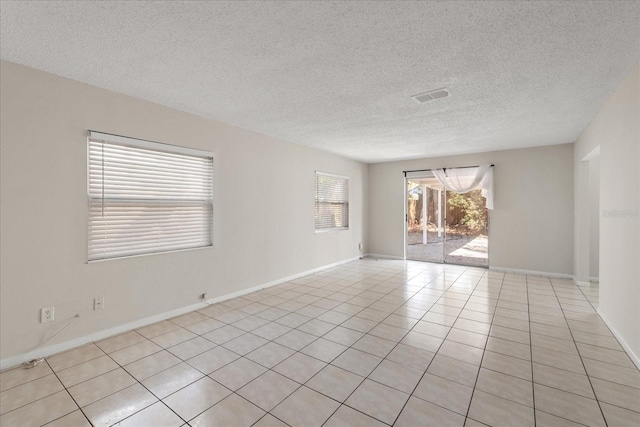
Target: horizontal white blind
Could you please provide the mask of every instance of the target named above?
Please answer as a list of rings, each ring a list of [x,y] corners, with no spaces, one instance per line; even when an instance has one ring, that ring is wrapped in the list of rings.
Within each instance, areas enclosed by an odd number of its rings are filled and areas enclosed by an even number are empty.
[[[213,210],[212,191],[213,157],[205,155],[193,155],[176,152],[176,147],[144,141],[136,145],[137,140],[114,136],[112,141],[100,134],[99,139],[90,134],[88,141],[88,184],[89,204],[88,257],[90,261],[201,247],[212,245]]]
[[[319,231],[337,229],[348,229],[349,223],[349,189],[348,178],[336,175],[317,172],[315,174],[315,229]]]

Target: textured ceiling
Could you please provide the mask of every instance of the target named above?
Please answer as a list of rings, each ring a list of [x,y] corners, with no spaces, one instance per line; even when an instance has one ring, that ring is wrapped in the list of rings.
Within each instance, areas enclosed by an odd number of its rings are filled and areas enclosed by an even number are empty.
[[[640,58],[640,2],[541,2],[301,2],[153,2],[135,1],[85,2],[0,2],[1,58],[223,122],[367,162],[426,157],[573,142]],[[409,96],[446,86],[451,96],[420,105]]]

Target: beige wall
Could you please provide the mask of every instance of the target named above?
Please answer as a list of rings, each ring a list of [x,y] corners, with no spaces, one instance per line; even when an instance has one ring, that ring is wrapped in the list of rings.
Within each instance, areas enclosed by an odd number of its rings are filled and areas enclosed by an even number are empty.
[[[491,266],[588,277],[593,243],[588,230],[593,223],[589,200],[589,164],[580,160],[600,145],[600,210],[632,212],[629,216],[600,217],[600,257],[601,311],[632,353],[640,355],[640,268],[632,268],[640,258],[640,228],[637,215],[640,196],[640,125],[639,121],[640,71],[638,65],[574,144],[505,151],[367,165],[2,61],[0,65],[0,234],[0,360],[28,351],[78,312],[82,317],[50,343],[67,341],[195,303],[202,291],[214,298],[359,255],[358,243],[363,242],[366,252],[402,257],[404,252],[403,206],[405,201],[402,170],[495,163],[496,198],[490,226]],[[121,134],[215,152],[215,188],[214,248],[86,264],[86,129]],[[348,232],[313,234],[313,171],[317,169],[351,177],[351,226]],[[56,322],[38,324],[39,308],[56,306]],[[104,295],[106,310],[93,312],[91,300]]]
[[[1,213],[0,358],[4,359],[28,351],[78,312],[82,317],[53,340],[51,344],[71,340],[198,302],[198,295],[206,291],[211,299],[360,255],[358,243],[365,243],[367,180],[367,165],[296,145],[3,61],[0,70]],[[214,217],[214,248],[203,249],[87,264],[86,130],[90,129],[206,150],[215,152]],[[350,230],[314,235],[314,173],[315,169],[350,176]],[[40,324],[38,320],[40,307],[56,306],[56,322]],[[105,297],[105,310],[92,311],[93,297]]]
[[[636,362],[640,356],[640,272],[637,267],[640,256],[640,229],[638,213],[640,205],[640,65],[638,64],[610,98],[586,129],[575,144],[575,157],[576,206],[588,206],[588,192],[583,184],[587,178],[583,159],[596,148],[600,146],[600,233],[599,240],[600,311],[630,352],[635,354]],[[585,264],[589,256],[580,249],[590,226],[588,210],[576,209],[575,214],[576,275],[580,279],[585,276]]]
[[[495,267],[572,275],[573,240],[573,144],[561,145],[456,156],[373,164],[369,164],[369,226],[368,230],[369,252],[394,257],[402,257],[404,252],[404,178],[403,171],[433,168],[494,164],[495,195],[494,210],[490,212],[490,266]]]

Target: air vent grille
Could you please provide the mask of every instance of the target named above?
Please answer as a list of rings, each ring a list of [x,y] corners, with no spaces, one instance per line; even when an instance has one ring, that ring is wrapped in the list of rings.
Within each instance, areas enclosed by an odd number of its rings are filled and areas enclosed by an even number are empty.
[[[447,97],[449,96],[449,91],[445,88],[441,88],[443,89],[439,89],[420,94],[414,95],[411,97],[419,103],[423,103]]]

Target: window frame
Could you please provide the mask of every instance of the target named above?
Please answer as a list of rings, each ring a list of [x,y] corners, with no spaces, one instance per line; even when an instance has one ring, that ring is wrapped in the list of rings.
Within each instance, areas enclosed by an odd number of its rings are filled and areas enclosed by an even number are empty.
[[[316,170],[314,173],[314,233],[316,234],[333,232],[344,231],[348,231],[350,226],[350,179],[348,176]],[[340,202],[322,202],[318,200],[318,176],[324,176],[346,180],[346,201]],[[316,219],[318,210],[321,203],[339,204],[345,206],[346,206],[346,226],[335,226],[318,228],[318,224]]]
[[[186,147],[118,135],[88,130],[86,142],[87,158],[86,168],[87,214],[87,264],[107,261],[187,251],[212,248],[214,243],[214,208],[213,203],[214,153],[209,151],[194,149]],[[92,194],[90,186],[91,168],[91,143],[103,143],[152,151],[194,157],[210,159],[210,166],[206,168],[210,174],[209,193],[208,198],[202,199],[186,199],[182,200],[155,198],[144,199],[110,198],[104,197],[104,189],[102,197],[96,197]],[[91,258],[91,235],[92,217],[91,213],[92,203],[101,202],[108,199],[118,200],[122,203],[130,203],[133,207],[137,201],[141,207],[144,203],[151,204],[166,205],[193,204],[196,200],[200,200],[202,204],[209,205],[208,221],[209,227],[209,244],[189,247],[169,249],[162,249],[162,245],[157,245],[144,252],[130,254]]]

